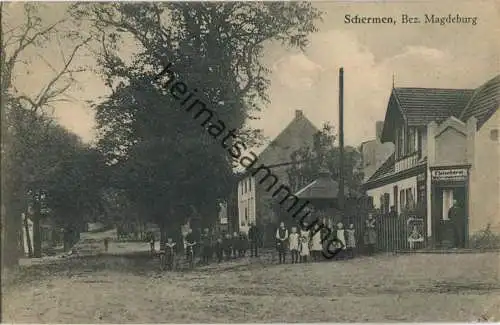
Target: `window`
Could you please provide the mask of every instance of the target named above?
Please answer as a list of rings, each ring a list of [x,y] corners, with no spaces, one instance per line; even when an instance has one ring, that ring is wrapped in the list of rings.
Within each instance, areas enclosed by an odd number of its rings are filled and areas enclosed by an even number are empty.
[[[493,141],[498,141],[499,135],[499,131],[498,129],[494,129],[490,131],[490,139]]]
[[[411,188],[407,188],[409,189],[406,189],[406,209],[414,209],[415,205],[413,193],[413,191]]]
[[[397,153],[399,158],[404,157],[405,153],[405,129],[404,125],[397,129]]]
[[[411,154],[415,152],[416,152],[416,129],[414,128],[409,128],[408,133],[407,154]]]
[[[253,179],[249,178],[249,191],[253,190],[252,189],[252,180]]]
[[[390,194],[388,193],[384,193],[384,194],[380,196],[380,212],[383,214],[385,214],[389,213],[390,203]]]
[[[247,191],[247,181],[249,180],[245,180],[244,183],[244,193],[248,192]]]
[[[401,190],[400,193],[400,206],[399,213],[401,213],[405,208],[405,202],[406,204],[405,197],[405,190]]]
[[[418,134],[417,137],[418,142],[417,145],[418,157],[419,159],[422,158],[422,149],[423,151],[422,144],[422,140],[423,135],[422,134],[422,130],[421,130],[416,133]]]

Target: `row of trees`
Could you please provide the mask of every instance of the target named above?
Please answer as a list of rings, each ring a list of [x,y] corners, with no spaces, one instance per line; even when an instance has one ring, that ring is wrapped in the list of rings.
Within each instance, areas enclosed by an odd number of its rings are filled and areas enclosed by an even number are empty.
[[[1,82],[1,109],[2,125],[1,129],[2,219],[2,266],[8,267],[16,264],[20,255],[20,235],[23,221],[21,214],[29,215],[33,223],[33,254],[37,257],[41,257],[41,247],[40,224],[43,218],[42,207],[51,212],[47,216],[55,227],[64,227],[68,232],[87,216],[99,213],[101,183],[105,181],[104,175],[98,175],[103,170],[104,160],[98,151],[83,144],[79,138],[56,123],[53,118],[53,104],[62,101],[68,101],[66,94],[75,82],[74,74],[79,72],[74,63],[81,49],[88,43],[89,39],[79,39],[67,31],[67,20],[63,19],[51,24],[46,24],[40,16],[38,4],[25,4],[16,6],[1,2],[2,21],[0,54]],[[32,73],[30,69],[33,62],[30,54],[43,48],[54,39],[71,39],[75,42],[70,50],[62,48],[58,66],[38,52],[38,58],[46,63],[53,73],[38,89],[22,90],[19,84],[23,82],[17,76]],[[10,19],[9,13],[11,8],[22,9],[24,19]],[[42,81],[43,75],[37,80]]]

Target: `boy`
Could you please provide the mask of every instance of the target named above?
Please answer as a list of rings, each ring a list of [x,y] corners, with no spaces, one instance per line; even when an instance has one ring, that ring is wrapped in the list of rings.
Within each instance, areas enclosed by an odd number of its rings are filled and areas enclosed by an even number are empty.
[[[212,256],[211,247],[211,240],[209,230],[210,229],[206,228],[205,227],[204,232],[201,236],[202,248],[202,253],[203,263],[205,264],[209,264],[211,256]]]
[[[176,243],[174,242],[173,241],[171,237],[167,238],[167,243],[165,243],[165,249],[166,265],[169,270],[173,270],[174,269],[175,261],[175,249]]]
[[[233,258],[235,258],[239,256],[239,252],[240,250],[241,244],[239,236],[237,232],[234,232],[232,236],[232,250]]]
[[[291,229],[291,233],[289,237],[289,247],[291,254],[292,264],[298,263],[299,261],[299,248],[300,236],[297,232],[297,228],[296,227],[292,227]]]
[[[221,263],[223,259],[223,254],[224,248],[223,241],[221,237],[218,237],[214,246],[214,248],[217,258],[218,263]]]
[[[280,225],[277,230],[276,233],[277,248],[279,256],[279,262],[280,264],[285,263],[286,257],[286,246],[288,238],[288,231],[285,227],[284,222],[281,222]]]
[[[239,251],[239,256],[241,257],[245,257],[247,248],[247,245],[248,241],[244,232],[240,232],[239,239],[240,244]]]
[[[227,233],[223,242],[225,256],[226,258],[226,260],[230,260],[232,256],[232,249],[233,251],[232,242],[232,238],[230,233]]]

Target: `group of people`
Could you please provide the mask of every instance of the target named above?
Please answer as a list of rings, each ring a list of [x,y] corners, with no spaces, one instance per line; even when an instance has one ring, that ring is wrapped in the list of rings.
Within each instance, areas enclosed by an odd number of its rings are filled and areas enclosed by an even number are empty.
[[[286,263],[288,252],[291,257],[291,263],[304,263],[310,261],[319,261],[323,259],[325,249],[330,252],[335,251],[335,259],[346,259],[353,258],[356,254],[357,246],[356,231],[353,223],[345,229],[342,222],[337,223],[332,229],[316,224],[312,227],[299,228],[293,225],[289,230],[282,221],[275,233],[276,246],[280,263]],[[177,245],[172,238],[168,238],[162,253],[166,254],[168,266],[174,266],[177,253],[182,247],[188,261],[193,262],[195,256],[199,256],[202,264],[208,264],[214,261],[220,262],[245,257],[250,249],[250,257],[258,257],[258,251],[262,244],[261,233],[255,224],[251,224],[248,232],[236,232],[232,233],[211,231],[206,227],[198,237],[190,228],[182,240],[181,245]],[[374,252],[376,242],[375,221],[371,214],[366,221],[363,235],[364,243],[370,255]],[[325,244],[330,246],[326,248]]]
[[[251,257],[258,257],[258,251],[260,244],[260,233],[258,229],[255,225],[251,225],[247,235],[245,232],[233,232],[232,234],[227,232],[218,232],[212,231],[208,228],[204,229],[201,235],[197,236],[193,233],[192,229],[188,229],[187,233],[182,239],[182,244],[180,248],[171,237],[168,238],[164,249],[159,253],[166,254],[166,259],[167,267],[172,269],[175,264],[179,249],[183,246],[187,261],[193,262],[194,256],[200,256],[202,264],[208,264],[214,260],[219,262],[245,257],[249,248]]]
[[[281,222],[275,234],[277,251],[278,251],[279,263],[286,263],[286,256],[289,251],[292,264],[308,262],[311,257],[313,261],[318,261],[322,259],[322,251],[333,248],[338,253],[335,257],[339,259],[354,258],[356,247],[356,235],[354,225],[350,224],[348,228],[344,230],[344,226],[340,221],[336,226],[336,232],[328,231],[328,234],[325,233],[326,228],[322,227],[317,224],[309,230],[307,226],[299,230],[296,226],[290,228],[290,233],[283,222]],[[325,240],[329,235],[334,236],[335,240]],[[325,243],[334,245],[336,247],[325,247]]]

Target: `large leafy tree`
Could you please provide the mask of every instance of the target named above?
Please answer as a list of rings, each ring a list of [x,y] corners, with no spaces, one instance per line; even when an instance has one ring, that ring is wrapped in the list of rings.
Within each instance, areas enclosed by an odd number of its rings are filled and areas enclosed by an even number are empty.
[[[95,35],[101,40],[100,64],[104,78],[113,94],[96,106],[98,127],[101,132],[100,146],[116,176],[114,185],[125,190],[130,200],[145,211],[144,217],[162,224],[179,224],[188,215],[214,216],[216,211],[216,199],[227,196],[234,182],[232,170],[234,159],[206,131],[185,112],[177,109],[178,105],[169,93],[154,81],[155,75],[169,63],[173,63],[174,70],[191,89],[198,88],[197,96],[210,106],[229,129],[235,129],[239,140],[246,143],[248,147],[259,140],[259,131],[248,128],[246,122],[253,118],[267,100],[268,70],[261,62],[265,43],[278,41],[288,46],[305,48],[308,34],[316,30],[314,23],[321,15],[309,3],[217,2],[189,3],[166,3],[133,4],[127,3],[85,5],[75,8],[75,14],[88,19],[94,28]],[[135,50],[133,56],[124,55],[124,49],[130,49],[132,43]]]

